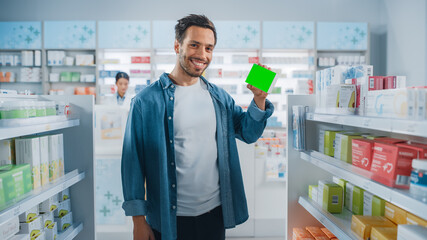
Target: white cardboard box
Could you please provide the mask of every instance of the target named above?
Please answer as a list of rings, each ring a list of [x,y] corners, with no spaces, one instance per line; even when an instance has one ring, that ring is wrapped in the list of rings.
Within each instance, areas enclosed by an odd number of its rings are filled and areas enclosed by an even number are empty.
[[[40,137],[40,166],[41,184],[42,186],[48,184],[49,182],[49,137],[47,136],[42,136],[44,137]]]
[[[398,233],[397,240],[425,240],[427,235],[427,228],[425,227],[420,226],[416,225],[398,225]]]
[[[19,215],[19,222],[23,222],[22,223],[26,222],[30,222],[32,221],[39,216],[39,211],[38,204],[30,209]]]
[[[13,154],[12,150],[13,144],[13,140],[0,140],[0,166],[11,164],[12,164],[12,160]]]
[[[32,175],[33,189],[37,189],[41,186],[40,163],[40,139],[37,137],[33,138],[24,138],[15,140],[16,156],[16,164],[30,164],[31,169],[32,171]]]
[[[7,239],[19,232],[19,219],[18,217],[14,217],[14,218],[0,224],[0,239]]]

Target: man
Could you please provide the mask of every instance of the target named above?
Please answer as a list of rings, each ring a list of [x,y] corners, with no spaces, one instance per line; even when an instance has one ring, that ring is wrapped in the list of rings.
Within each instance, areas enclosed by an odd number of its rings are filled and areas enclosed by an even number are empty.
[[[160,79],[143,90],[133,99],[128,119],[124,140],[122,162],[122,178],[124,197],[123,208],[127,216],[133,216],[135,240],[169,240],[173,239],[186,240],[218,240],[225,239],[225,228],[231,228],[249,219],[235,137],[251,144],[261,136],[266,125],[266,121],[273,111],[273,105],[266,99],[267,93],[248,85],[255,96],[246,113],[241,109],[225,91],[210,83],[201,76],[211,61],[214,48],[217,40],[215,27],[209,19],[201,15],[190,15],[179,20],[175,28],[176,37],[174,48],[177,55],[177,64],[170,74],[164,73]]]

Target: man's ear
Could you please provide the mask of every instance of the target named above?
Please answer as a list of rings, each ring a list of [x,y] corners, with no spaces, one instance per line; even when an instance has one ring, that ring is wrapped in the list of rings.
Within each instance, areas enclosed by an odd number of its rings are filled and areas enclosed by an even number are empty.
[[[175,39],[174,45],[174,49],[176,54],[179,54],[180,45],[179,41]]]

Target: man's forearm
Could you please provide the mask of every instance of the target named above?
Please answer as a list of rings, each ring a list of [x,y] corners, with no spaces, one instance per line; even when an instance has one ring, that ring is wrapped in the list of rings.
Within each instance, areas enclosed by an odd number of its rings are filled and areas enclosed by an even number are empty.
[[[265,111],[265,106],[266,98],[260,97],[254,97],[254,100],[256,104],[259,109]]]

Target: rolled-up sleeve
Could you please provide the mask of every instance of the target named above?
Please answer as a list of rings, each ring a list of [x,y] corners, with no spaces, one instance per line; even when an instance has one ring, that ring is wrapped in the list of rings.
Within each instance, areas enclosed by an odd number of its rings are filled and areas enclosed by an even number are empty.
[[[143,134],[142,121],[143,121],[140,104],[134,99],[132,102],[126,126],[123,145],[121,169],[122,177],[122,183],[124,199],[124,202],[122,206],[127,216],[133,216],[146,215],[148,210],[147,203],[145,199],[145,176],[144,172],[143,141]]]
[[[241,140],[247,143],[252,143],[258,140],[258,139],[262,134],[265,128],[268,118],[273,114],[274,108],[273,104],[268,100],[266,98],[265,110],[259,109],[253,99],[249,106],[247,112],[244,112],[240,106],[234,106],[233,116],[233,120],[236,137]]]

